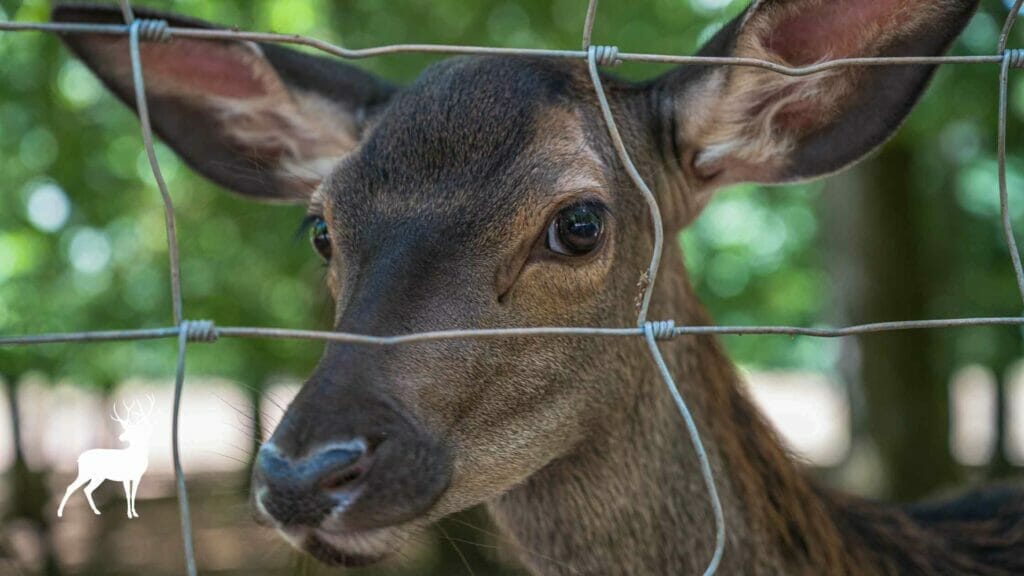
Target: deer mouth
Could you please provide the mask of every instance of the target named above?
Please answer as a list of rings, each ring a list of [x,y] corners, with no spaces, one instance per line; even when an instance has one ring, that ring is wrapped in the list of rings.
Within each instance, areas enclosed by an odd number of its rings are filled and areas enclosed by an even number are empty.
[[[410,531],[402,527],[389,527],[357,532],[349,531],[337,532],[322,528],[283,528],[279,530],[286,540],[296,548],[308,554],[323,563],[331,566],[362,567],[379,562],[398,550],[408,539]]]
[[[387,526],[356,528],[346,524],[343,518],[346,509],[346,505],[337,504],[315,524],[282,523],[269,513],[263,503],[264,488],[253,496],[254,518],[258,524],[275,529],[282,538],[299,551],[306,553],[322,563],[333,566],[361,567],[380,562],[397,551],[410,537],[414,530],[410,523],[398,524]]]
[[[425,526],[433,518],[437,502],[448,490],[452,468],[448,451],[440,448],[425,434],[400,435],[391,431],[388,442],[375,442],[358,438],[325,442],[297,457],[290,456],[270,440],[261,447],[254,471],[251,501],[256,522],[274,529],[294,547],[329,565],[362,566],[380,561],[402,547],[415,531]]]

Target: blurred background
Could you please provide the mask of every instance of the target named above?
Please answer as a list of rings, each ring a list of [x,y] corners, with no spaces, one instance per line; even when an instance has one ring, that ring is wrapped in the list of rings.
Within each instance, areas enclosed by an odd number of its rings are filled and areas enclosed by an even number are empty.
[[[699,293],[720,324],[842,325],[886,320],[1019,315],[1022,309],[999,226],[996,160],[997,65],[945,66],[904,128],[884,150],[852,171],[812,185],[775,188],[740,186],[721,192],[700,219],[680,237]],[[136,119],[48,34],[0,34],[0,335],[170,325],[166,248],[159,197],[141,146]],[[0,348],[0,574],[180,574],[183,567],[167,435],[176,345],[173,341]],[[726,337],[725,343],[747,374],[752,391],[794,450],[824,482],[866,495],[904,499],[940,494],[952,487],[1018,475],[1024,462],[1024,369],[1020,329],[1003,327],[880,334],[840,340],[764,336]],[[254,525],[246,508],[247,472],[255,447],[273,426],[320,352],[321,344],[267,340],[231,340],[191,347],[181,430],[200,568],[205,575],[335,574],[296,557],[272,534]],[[233,325],[329,329],[330,308],[320,266],[304,238],[294,238],[303,209],[263,206],[235,198],[200,179],[160,146],[159,156],[177,206],[187,316]],[[307,34],[355,48],[402,42],[577,48],[586,0],[431,0],[139,0],[136,5],[169,9],[241,28]],[[600,8],[594,41],[634,52],[689,53],[746,4],[746,0],[605,0]],[[75,473],[75,457],[88,447],[119,447],[116,425],[107,416],[111,401],[149,395],[156,400],[150,470],[138,491],[140,520],[126,521],[121,486],[108,482],[95,493],[103,516],[92,516],[79,492],[59,520],[55,505]],[[501,551],[502,540],[479,510],[446,521],[391,563],[358,574],[519,574]],[[1024,75],[1011,73],[1008,173],[1012,214],[1018,229],[1024,229],[1024,168],[1020,122],[1024,114]],[[1007,8],[998,0],[987,0],[954,50],[957,54],[992,54]],[[397,82],[407,81],[434,58],[401,54],[358,63]],[[0,19],[45,20],[50,6],[46,0],[0,0]],[[626,64],[616,72],[639,80],[660,73],[663,66]],[[1020,25],[1010,47],[1024,38]]]

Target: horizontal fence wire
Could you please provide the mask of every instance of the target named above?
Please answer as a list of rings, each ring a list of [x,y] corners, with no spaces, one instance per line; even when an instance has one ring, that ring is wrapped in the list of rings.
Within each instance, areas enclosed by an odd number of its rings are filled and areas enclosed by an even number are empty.
[[[432,44],[394,44],[361,49],[350,49],[308,36],[223,29],[201,29],[172,26],[165,21],[136,18],[130,0],[118,0],[125,24],[64,23],[0,21],[0,32],[32,31],[65,34],[95,34],[128,36],[137,109],[144,148],[163,203],[169,259],[173,326],[143,329],[71,332],[0,337],[0,346],[14,347],[31,345],[174,339],[178,342],[172,425],[172,450],[187,575],[197,574],[185,475],[181,465],[178,432],[188,342],[213,342],[221,338],[259,338],[326,341],[365,345],[386,346],[459,339],[564,336],[620,338],[643,338],[663,380],[679,410],[699,462],[715,521],[715,546],[703,574],[715,574],[725,553],[726,529],[716,484],[700,434],[656,343],[684,335],[776,335],[832,338],[906,330],[943,329],[984,326],[1024,326],[1024,317],[984,317],[881,322],[836,328],[783,326],[677,326],[673,320],[649,321],[647,314],[663,252],[664,234],[660,211],[654,195],[634,165],[620,135],[601,82],[598,66],[615,66],[625,61],[700,66],[754,67],[793,77],[808,76],[846,67],[958,64],[999,64],[999,88],[997,162],[1001,223],[1020,295],[1024,302],[1024,274],[1010,216],[1005,166],[1008,80],[1010,68],[1024,68],[1024,50],[1007,49],[1010,34],[1024,1],[1015,0],[1000,34],[996,55],[841,58],[798,67],[752,58],[689,56],[620,52],[617,47],[592,45],[591,40],[597,12],[597,0],[588,1],[580,51]],[[156,157],[139,47],[143,41],[167,42],[177,38],[266,42],[304,46],[348,60],[402,53],[525,56],[579,60],[586,63],[610,138],[623,167],[648,204],[655,241],[650,262],[640,282],[643,291],[636,327],[549,327],[458,329],[387,336],[263,327],[222,327],[209,320],[187,320],[184,315],[173,201]]]
[[[587,50],[567,50],[430,44],[397,44],[358,49],[350,49],[318,39],[302,35],[217,29],[203,29],[166,26],[168,37],[175,38],[248,41],[306,46],[330,55],[351,60],[406,53],[449,55],[487,55],[541,57],[580,60],[587,60]],[[870,57],[834,59],[806,66],[793,67],[761,59],[737,57],[717,57],[617,52],[614,62],[603,62],[602,65],[614,65],[623,62],[639,62],[669,64],[722,66],[740,66],[761,68],[789,76],[808,76],[842,67],[861,66],[963,64],[997,64],[1003,61],[1003,55],[936,56],[916,57]],[[39,31],[59,33],[77,33],[123,35],[128,34],[128,26],[114,24],[23,22],[0,22],[0,31]]]
[[[486,338],[490,339],[559,336],[596,337],[636,337],[645,335],[642,327],[611,328],[595,327],[558,327],[554,326],[513,328],[443,330],[390,336],[377,336],[353,333],[264,327],[234,327],[214,326],[212,338],[201,336],[190,337],[189,341],[214,341],[220,338],[315,340],[365,345],[388,346],[434,341]],[[808,336],[818,338],[836,338],[897,331],[964,328],[986,326],[1024,326],[1024,317],[981,317],[871,323],[838,328],[781,326],[673,326],[670,337],[694,335],[742,336],[751,335]],[[0,345],[13,347],[45,344],[90,343],[176,338],[183,328],[171,326],[158,328],[37,334],[22,336],[0,337]]]

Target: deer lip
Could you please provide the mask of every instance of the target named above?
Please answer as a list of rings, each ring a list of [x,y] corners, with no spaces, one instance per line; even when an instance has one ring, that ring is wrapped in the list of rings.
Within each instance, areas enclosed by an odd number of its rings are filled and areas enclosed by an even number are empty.
[[[307,536],[302,545],[302,549],[322,563],[333,566],[356,567],[363,567],[380,561],[386,554],[370,554],[359,552],[351,552],[340,548],[315,533]]]
[[[264,509],[256,497],[257,522],[266,526],[274,528],[293,547],[308,554],[323,563],[331,566],[362,567],[381,561],[401,547],[407,540],[412,528],[407,524],[362,529],[346,527],[341,517],[344,507],[334,510],[319,526],[283,525],[274,520]]]
[[[322,563],[334,566],[357,567],[366,566],[380,561],[396,551],[405,540],[403,536],[405,530],[399,527],[392,527],[361,531],[352,531],[334,532],[320,528],[278,528],[286,540],[296,548],[309,554]]]

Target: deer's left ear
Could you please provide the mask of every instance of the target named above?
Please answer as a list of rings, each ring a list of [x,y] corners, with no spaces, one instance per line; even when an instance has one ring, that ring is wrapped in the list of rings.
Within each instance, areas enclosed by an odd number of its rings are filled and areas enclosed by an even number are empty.
[[[924,90],[935,66],[915,65],[845,67],[810,76],[792,77],[753,67],[682,67],[667,74],[654,85],[666,95],[663,113],[670,115],[680,160],[705,189],[740,181],[775,183],[806,179],[834,172],[859,159],[886,140],[902,122]],[[831,59],[856,57],[940,55],[966,25],[977,5],[977,0],[757,0],[702,48],[701,55],[757,58],[791,66],[804,66]]]
[[[167,43],[142,42],[139,49],[152,123],[156,133],[196,171],[228,189],[253,198],[280,201],[304,201],[343,157],[355,148],[372,119],[385,106],[396,89],[387,82],[348,64],[272,45],[240,41],[175,38]],[[62,37],[65,43],[119,98],[134,109],[135,95],[127,38],[123,35],[69,34]],[[57,22],[121,23],[121,12],[114,6],[59,5],[51,16]],[[137,17],[165,19],[174,28],[211,28],[215,25],[171,14],[137,9]]]

